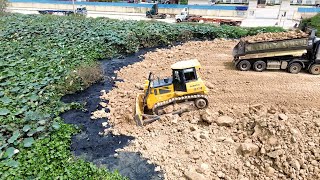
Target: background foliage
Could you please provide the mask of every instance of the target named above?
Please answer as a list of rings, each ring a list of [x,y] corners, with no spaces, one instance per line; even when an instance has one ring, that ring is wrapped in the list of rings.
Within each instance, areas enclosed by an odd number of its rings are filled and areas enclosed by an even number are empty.
[[[0,14],[1,16],[4,12],[4,11],[8,4],[8,0],[0,0]]]
[[[319,35],[320,33],[320,13],[317,14],[317,15],[311,18],[303,19],[300,25],[302,29],[306,27],[313,28],[317,29],[317,35]]]
[[[69,150],[71,135],[77,131],[73,126],[64,124],[58,115],[74,106],[74,104],[64,104],[59,100],[64,94],[81,90],[100,79],[95,79],[83,73],[88,68],[97,67],[97,60],[135,52],[140,48],[168,45],[178,41],[186,41],[192,39],[237,38],[248,35],[252,35],[262,32],[268,32],[283,31],[283,29],[271,27],[253,28],[245,28],[225,26],[217,27],[211,25],[179,24],[169,24],[157,22],[131,21],[122,21],[99,18],[70,17],[30,15],[6,14],[0,18],[0,148],[0,179],[15,178],[21,179],[38,177],[43,179],[54,178],[75,179],[81,177],[87,177],[95,179],[105,179],[109,177],[113,179],[122,178],[116,173],[111,174],[104,169],[99,169],[89,163],[74,158]]]

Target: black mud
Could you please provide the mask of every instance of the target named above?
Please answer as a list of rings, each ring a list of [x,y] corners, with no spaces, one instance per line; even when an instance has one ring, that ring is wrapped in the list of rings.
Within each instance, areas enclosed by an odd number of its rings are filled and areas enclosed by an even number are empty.
[[[101,123],[107,121],[107,119],[91,120],[90,117],[92,112],[99,108],[100,96],[100,91],[104,90],[108,91],[112,89],[114,82],[111,77],[115,77],[114,71],[133,63],[143,60],[139,56],[144,54],[152,49],[144,49],[133,55],[120,59],[105,60],[101,62],[104,72],[105,80],[93,85],[84,91],[70,95],[67,95],[62,98],[62,101],[67,103],[74,102],[84,103],[87,111],[77,110],[71,110],[62,114],[61,116],[67,124],[74,124],[81,128],[82,132],[72,137],[72,142],[71,149],[75,156],[83,158],[99,166],[103,166],[112,171],[118,170],[121,175],[126,176],[133,180],[157,180],[164,179],[162,173],[154,171],[156,165],[147,163],[147,160],[142,158],[139,153],[125,152],[119,152],[117,157],[114,157],[115,151],[117,149],[128,145],[134,138],[129,136],[122,136],[124,135],[116,136],[112,135],[104,136],[100,136],[98,132],[103,132],[104,128]],[[120,81],[119,79],[115,79],[115,81]]]

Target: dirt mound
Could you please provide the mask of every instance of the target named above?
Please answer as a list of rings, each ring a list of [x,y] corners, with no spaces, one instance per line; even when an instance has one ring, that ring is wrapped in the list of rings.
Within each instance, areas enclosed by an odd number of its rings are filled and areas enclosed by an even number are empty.
[[[300,30],[295,30],[297,31],[280,32],[272,33],[261,33],[257,35],[253,36],[249,36],[242,38],[241,37],[241,41],[245,41],[250,43],[259,42],[271,41],[278,40],[294,39],[299,38],[308,37],[308,34]]]
[[[166,179],[213,179],[217,178],[232,179],[297,178],[314,179],[319,178],[319,145],[320,141],[319,136],[319,111],[315,111],[319,106],[318,98],[320,94],[320,77],[301,73],[297,75],[290,74],[283,71],[255,72],[242,72],[234,69],[231,52],[237,42],[228,40],[216,40],[201,42],[190,42],[167,49],[159,49],[154,52],[146,53],[144,61],[125,67],[117,72],[117,78],[124,80],[116,83],[114,89],[108,93],[102,93],[101,98],[104,102],[109,101],[110,119],[109,124],[113,125],[113,131],[120,134],[133,136],[136,138],[131,145],[120,151],[141,152],[142,156],[149,159],[150,163],[154,163],[159,165],[154,171],[164,171]],[[144,127],[137,127],[133,119],[135,99],[137,93],[141,93],[143,84],[150,70],[160,77],[171,76],[170,65],[180,60],[198,59],[202,66],[200,75],[210,89],[209,96],[209,107],[203,111],[194,111],[175,116],[167,115],[160,120]]]

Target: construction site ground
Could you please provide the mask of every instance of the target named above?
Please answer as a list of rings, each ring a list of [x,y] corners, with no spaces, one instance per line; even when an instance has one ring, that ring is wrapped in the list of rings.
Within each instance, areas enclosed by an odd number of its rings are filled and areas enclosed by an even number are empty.
[[[320,179],[320,107],[319,103],[320,91],[320,76],[316,76],[303,72],[296,74],[291,74],[281,70],[258,72],[251,71],[245,72],[236,70],[232,62],[232,49],[238,41],[221,39],[212,41],[193,41],[166,49],[160,49],[141,55],[144,60],[128,66],[116,71],[118,79],[123,79],[115,83],[115,87],[109,92],[102,92],[100,106],[92,116],[109,117],[108,124],[114,127],[105,129],[101,134],[106,135],[110,134],[131,136],[135,138],[128,146],[116,150],[115,154],[122,152],[140,152],[144,158],[148,159],[148,163],[156,164],[154,171],[164,172],[165,179],[191,179],[195,180],[208,179]],[[147,77],[149,70],[160,77],[171,76],[170,65],[180,60],[187,60],[189,59],[198,59],[202,66],[200,74],[210,90],[209,95],[209,107],[205,110],[188,112],[178,116],[166,115],[158,121],[143,127],[137,127],[133,119],[135,100],[137,93],[141,93],[142,86]],[[111,113],[103,109],[101,107],[109,108]]]

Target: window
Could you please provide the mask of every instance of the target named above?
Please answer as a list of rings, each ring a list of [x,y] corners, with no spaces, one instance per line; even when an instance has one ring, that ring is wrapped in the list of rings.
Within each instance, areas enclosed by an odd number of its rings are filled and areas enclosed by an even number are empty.
[[[184,74],[186,82],[191,81],[196,79],[196,75],[194,69],[195,68],[188,68],[190,69],[186,69],[182,72],[184,72]]]
[[[159,90],[159,94],[163,94],[171,92],[170,91],[169,87],[164,87],[160,89]]]
[[[179,82],[180,82],[180,80],[179,71],[174,71],[174,80],[175,80]]]
[[[159,93],[162,94],[169,93],[171,91],[168,89],[159,89]]]
[[[320,60],[320,45],[318,45],[318,48],[316,58],[318,60]]]

